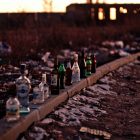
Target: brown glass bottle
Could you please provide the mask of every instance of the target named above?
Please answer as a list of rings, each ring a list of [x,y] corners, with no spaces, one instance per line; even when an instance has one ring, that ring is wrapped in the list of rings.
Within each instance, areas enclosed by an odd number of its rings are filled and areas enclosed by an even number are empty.
[[[69,62],[67,62],[66,73],[66,78],[65,85],[69,86],[73,83],[71,82],[72,80],[72,74],[71,63]]]
[[[97,63],[96,58],[94,54],[94,51],[91,55],[92,65],[91,72],[94,73],[96,72],[96,67]]]
[[[59,93],[59,88],[60,90],[59,84],[60,86],[59,81],[59,76],[58,67],[58,63],[57,56],[54,61],[54,67],[51,73],[51,87],[50,85],[51,90],[51,94],[54,95],[58,95]]]
[[[79,60],[80,74],[80,78],[85,78],[86,76],[85,77],[86,67],[85,54],[84,49],[81,53],[80,60]]]

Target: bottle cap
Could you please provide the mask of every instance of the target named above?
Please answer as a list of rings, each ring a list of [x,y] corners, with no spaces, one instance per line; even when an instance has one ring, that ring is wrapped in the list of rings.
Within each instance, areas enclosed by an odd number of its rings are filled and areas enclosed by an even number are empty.
[[[21,64],[20,66],[20,70],[25,70],[26,68],[26,64]]]
[[[15,97],[17,92],[16,89],[16,85],[14,84],[10,84],[8,90],[7,89],[7,94],[11,97]]]
[[[46,73],[45,73],[43,74],[42,75],[42,80],[46,82]]]

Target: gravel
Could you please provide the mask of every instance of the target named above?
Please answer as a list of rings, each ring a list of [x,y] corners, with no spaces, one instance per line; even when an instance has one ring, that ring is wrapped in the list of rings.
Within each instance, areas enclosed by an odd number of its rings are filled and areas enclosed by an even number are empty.
[[[67,102],[57,107],[57,109],[49,115],[43,120],[38,122],[25,132],[22,139],[29,140],[85,140],[97,140],[110,139],[110,135],[112,140],[140,140],[140,111],[139,113],[140,107],[140,62],[138,60],[134,62],[119,68],[119,69],[112,72],[108,74],[99,80],[98,80],[96,84],[87,88],[68,100]],[[91,130],[95,130],[95,132],[103,132],[98,134],[89,132],[81,132],[79,131],[81,127],[85,127]],[[109,137],[105,137],[105,133],[109,135]]]

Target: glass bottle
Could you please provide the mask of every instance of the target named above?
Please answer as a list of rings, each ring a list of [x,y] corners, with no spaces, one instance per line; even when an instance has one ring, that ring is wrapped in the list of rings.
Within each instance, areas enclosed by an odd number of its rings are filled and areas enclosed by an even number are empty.
[[[47,83],[46,73],[42,74],[42,81],[39,85],[39,89],[44,93],[44,99],[50,98],[49,97],[49,85]]]
[[[16,80],[16,84],[17,94],[18,99],[20,103],[20,113],[28,113],[30,112],[29,103],[29,93],[31,88],[31,84],[30,80],[26,77],[26,64],[21,64],[20,67],[21,76]]]
[[[77,56],[72,67],[72,83],[80,81],[80,69],[78,63],[78,61]]]
[[[51,91],[51,95],[58,95],[59,93],[59,88],[60,90],[59,85],[60,85],[59,82],[59,78],[58,67],[58,63],[57,56],[54,61],[54,67],[51,73],[51,87],[50,85]]]
[[[81,56],[79,61],[80,73],[80,78],[85,78],[86,76],[85,77],[86,67],[85,54],[84,49],[81,53]]]
[[[91,72],[94,73],[96,72],[96,67],[97,63],[96,58],[93,52],[91,56],[92,61],[92,65]]]
[[[71,82],[72,80],[72,71],[71,64],[68,60],[66,70],[66,79],[65,83],[68,87],[69,86],[73,83]]]
[[[65,74],[66,70],[65,69],[64,64],[60,64],[58,71],[59,71],[60,85],[60,89],[64,89],[65,87]]]
[[[20,115],[19,111],[20,105],[19,101],[16,97],[16,85],[11,85],[8,91],[7,92],[8,96],[9,94],[10,96],[6,103],[6,118],[7,122],[17,121],[20,117]]]
[[[86,76],[90,76],[91,74],[92,63],[91,58],[92,57],[88,56],[86,62]]]

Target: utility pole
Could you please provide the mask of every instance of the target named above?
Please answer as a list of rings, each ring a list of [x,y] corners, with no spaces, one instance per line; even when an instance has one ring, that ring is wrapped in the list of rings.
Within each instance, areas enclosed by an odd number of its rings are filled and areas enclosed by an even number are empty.
[[[87,4],[92,4],[92,0],[87,0]]]
[[[53,0],[43,0],[43,3],[44,11],[48,12],[52,12],[52,6]]]

